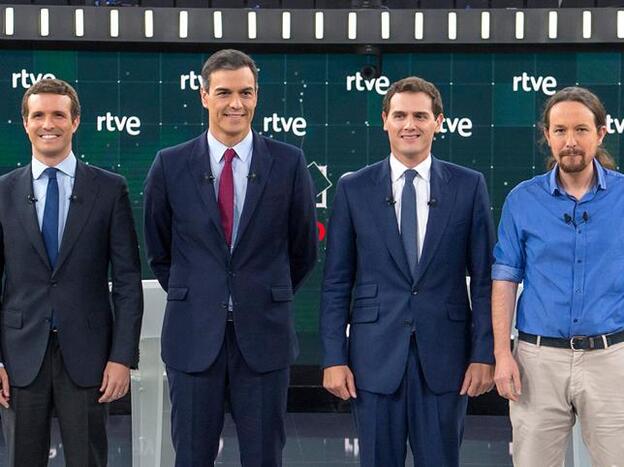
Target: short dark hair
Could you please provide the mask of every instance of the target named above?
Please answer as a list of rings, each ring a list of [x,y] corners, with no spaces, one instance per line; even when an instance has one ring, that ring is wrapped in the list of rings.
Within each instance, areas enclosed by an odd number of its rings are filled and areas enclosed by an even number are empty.
[[[550,126],[550,112],[555,105],[562,102],[576,102],[580,103],[589,109],[594,116],[595,127],[599,129],[606,126],[606,111],[604,106],[598,97],[588,89],[581,87],[572,86],[560,90],[550,97],[545,103],[541,121],[539,126],[543,130],[548,130]],[[602,145],[597,148],[595,156],[604,167],[611,169],[615,169],[616,165],[614,159]],[[557,162],[551,154],[549,154],[546,161],[546,166],[548,170],[552,169]],[[541,143],[546,143],[544,136]]]
[[[258,71],[254,60],[246,54],[236,49],[224,49],[216,52],[209,57],[202,67],[201,76],[204,90],[208,91],[210,86],[210,77],[213,72],[220,70],[237,70],[241,68],[248,67],[251,71],[254,77],[256,88],[258,87]]]
[[[31,95],[40,94],[49,94],[64,95],[69,97],[71,102],[70,110],[72,119],[73,120],[80,116],[81,110],[79,99],[76,90],[68,83],[59,79],[42,79],[27,89],[23,97],[21,108],[22,117],[26,119],[29,113],[28,104],[28,100]]]
[[[393,96],[398,93],[408,92],[415,93],[422,92],[428,95],[432,100],[432,110],[435,117],[443,113],[443,108],[442,99],[439,91],[434,84],[416,76],[410,76],[395,82],[391,85],[383,99],[383,109],[384,113],[388,114],[390,107],[390,103]]]

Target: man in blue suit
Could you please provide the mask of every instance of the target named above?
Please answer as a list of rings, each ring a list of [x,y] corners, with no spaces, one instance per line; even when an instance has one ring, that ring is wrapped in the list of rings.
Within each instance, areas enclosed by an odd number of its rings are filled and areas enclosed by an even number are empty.
[[[324,387],[342,399],[352,399],[360,441],[361,465],[371,467],[404,466],[408,437],[414,457],[414,465],[422,467],[455,467],[459,465],[459,451],[468,396],[477,396],[493,388],[493,348],[490,312],[490,277],[493,228],[485,182],[482,174],[431,157],[432,140],[443,121],[441,96],[434,85],[415,76],[393,83],[384,98],[382,118],[392,150],[389,158],[345,176],[338,183],[329,230],[323,289],[320,327],[323,346]],[[470,276],[470,300],[466,284],[466,270]]]
[[[286,409],[289,368],[298,352],[292,309],[293,296],[315,264],[317,249],[315,205],[312,183],[302,151],[292,146],[260,136],[250,129],[257,100],[257,68],[250,56],[235,50],[222,50],[212,55],[203,66],[201,100],[209,115],[209,130],[196,138],[158,153],[146,180],[145,189],[145,238],[149,263],[156,277],[167,293],[167,305],[162,334],[162,356],[167,368],[172,406],[172,432],[177,467],[204,467],[213,464],[217,455],[224,414],[224,402],[228,398],[237,430],[243,466],[281,466],[281,452],[285,442],[284,418]]]

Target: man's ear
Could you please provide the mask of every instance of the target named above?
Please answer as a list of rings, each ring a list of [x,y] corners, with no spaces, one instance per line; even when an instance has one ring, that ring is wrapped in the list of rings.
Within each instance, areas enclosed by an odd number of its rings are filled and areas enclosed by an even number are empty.
[[[437,116],[435,119],[436,123],[435,128],[435,133],[436,133],[440,132],[442,124],[444,120],[444,115],[441,113],[437,115]]]

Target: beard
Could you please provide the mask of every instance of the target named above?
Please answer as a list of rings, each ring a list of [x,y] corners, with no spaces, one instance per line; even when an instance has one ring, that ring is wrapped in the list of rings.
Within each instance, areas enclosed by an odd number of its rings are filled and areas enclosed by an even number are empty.
[[[568,173],[578,173],[583,171],[590,163],[586,157],[585,152],[579,149],[574,149],[572,150],[567,150],[559,152],[558,161],[559,167],[563,172]]]

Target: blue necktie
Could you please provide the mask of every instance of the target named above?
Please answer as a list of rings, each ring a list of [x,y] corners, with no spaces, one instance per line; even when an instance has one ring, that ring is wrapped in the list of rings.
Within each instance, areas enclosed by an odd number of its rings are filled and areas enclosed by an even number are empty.
[[[42,234],[46,250],[51,268],[54,269],[58,257],[59,243],[59,192],[57,180],[57,173],[58,169],[54,168],[47,168],[44,172],[48,178],[48,183],[46,193],[46,198],[42,226]]]
[[[418,258],[418,226],[416,200],[416,194],[414,184],[414,178],[418,175],[417,171],[411,169],[404,171],[405,182],[402,193],[401,202],[401,235],[402,241],[412,275],[414,275]]]

